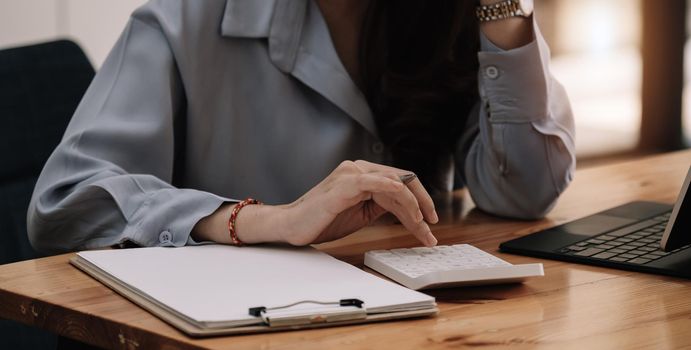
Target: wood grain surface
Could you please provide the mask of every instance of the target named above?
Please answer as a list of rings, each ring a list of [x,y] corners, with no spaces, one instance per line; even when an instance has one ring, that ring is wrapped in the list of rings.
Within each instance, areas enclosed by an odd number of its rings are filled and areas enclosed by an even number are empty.
[[[68,264],[69,254],[0,266],[0,317],[18,321],[92,344],[112,349],[190,349],[201,348],[224,349],[331,349],[506,348],[612,349],[635,348],[691,348],[691,280],[638,273],[504,254],[497,251],[500,242],[546,228],[634,200],[650,200],[670,203],[674,202],[691,161],[691,151],[687,150],[628,162],[578,171],[575,180],[546,219],[535,221],[515,221],[490,216],[475,209],[467,192],[461,191],[436,200],[442,221],[432,229],[442,244],[470,243],[513,263],[543,262],[546,276],[516,285],[456,288],[426,292],[437,298],[441,312],[437,317],[391,322],[278,333],[195,339],[188,337],[115,293]],[[316,246],[340,259],[362,267],[363,255],[366,250],[416,246],[417,242],[398,225],[369,227],[341,240]]]

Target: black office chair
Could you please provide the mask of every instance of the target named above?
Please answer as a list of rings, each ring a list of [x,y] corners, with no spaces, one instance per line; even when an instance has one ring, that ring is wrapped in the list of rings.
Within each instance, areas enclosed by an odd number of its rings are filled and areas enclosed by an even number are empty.
[[[0,264],[4,264],[39,257],[28,241],[26,227],[26,214],[31,195],[38,176],[48,157],[59,142],[70,119],[94,75],[94,69],[80,47],[71,41],[63,40],[34,45],[0,50],[0,249]],[[0,323],[0,337],[4,349],[55,349],[56,337],[49,333],[2,319]]]

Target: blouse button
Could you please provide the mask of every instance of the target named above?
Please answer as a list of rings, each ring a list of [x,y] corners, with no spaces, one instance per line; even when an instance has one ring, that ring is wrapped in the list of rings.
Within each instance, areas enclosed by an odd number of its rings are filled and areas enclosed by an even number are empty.
[[[485,68],[485,73],[488,78],[493,80],[498,78],[499,76],[499,69],[495,66],[489,66]]]
[[[166,244],[171,242],[172,240],[172,234],[167,230],[163,231],[159,234],[159,242],[163,244]]]
[[[373,143],[371,148],[373,153],[378,154],[382,154],[384,150],[384,146],[383,143],[379,142]]]

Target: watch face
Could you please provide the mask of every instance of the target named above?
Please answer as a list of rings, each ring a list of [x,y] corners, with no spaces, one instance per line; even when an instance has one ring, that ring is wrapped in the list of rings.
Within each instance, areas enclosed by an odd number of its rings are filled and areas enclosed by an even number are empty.
[[[525,16],[530,16],[533,12],[533,0],[519,0],[520,5],[521,9]]]

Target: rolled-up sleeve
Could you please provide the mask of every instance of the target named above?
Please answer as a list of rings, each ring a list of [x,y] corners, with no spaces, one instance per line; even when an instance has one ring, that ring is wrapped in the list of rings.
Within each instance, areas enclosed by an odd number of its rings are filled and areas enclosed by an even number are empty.
[[[176,133],[173,126],[184,117],[184,91],[172,52],[162,31],[155,21],[133,17],[89,88],[71,121],[61,142],[47,162],[36,185],[27,215],[29,237],[34,247],[41,251],[54,252],[102,247],[129,241],[145,246],[178,246],[195,243],[190,237],[190,232],[198,220],[216,210],[226,199],[210,193],[191,189],[176,188],[171,184],[176,160],[175,151]]]
[[[533,21],[535,39],[527,45],[512,50],[504,51],[494,46],[485,36],[481,36],[481,50],[478,54],[479,62],[478,76],[480,100],[471,113],[457,153],[457,164],[462,170],[461,174],[477,207],[483,210],[497,215],[517,218],[532,219],[544,216],[554,205],[559,195],[571,181],[575,167],[574,121],[568,98],[564,88],[551,75],[549,69],[549,49]]]

